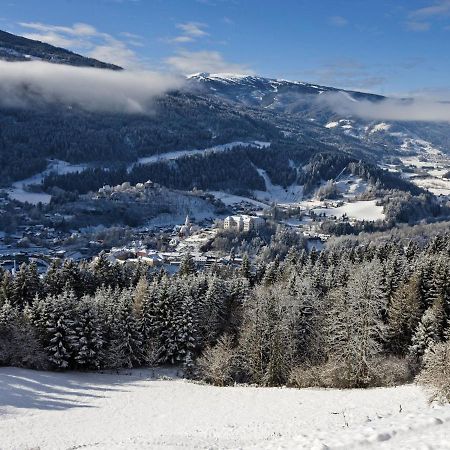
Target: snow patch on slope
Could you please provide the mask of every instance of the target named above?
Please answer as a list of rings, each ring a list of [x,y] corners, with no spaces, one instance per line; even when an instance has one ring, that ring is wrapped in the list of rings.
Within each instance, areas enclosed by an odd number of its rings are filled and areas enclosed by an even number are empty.
[[[131,170],[136,165],[141,164],[143,165],[155,163],[163,161],[168,161],[178,159],[186,156],[190,156],[198,154],[203,154],[223,152],[228,151],[240,146],[247,147],[254,147],[262,149],[270,146],[270,142],[257,141],[247,142],[236,141],[231,143],[224,144],[204,149],[183,150],[164,153],[141,158],[136,162],[130,165],[128,169]]]
[[[14,200],[24,203],[28,203],[36,205],[39,203],[46,204],[50,203],[51,197],[49,194],[37,192],[29,192],[28,190],[29,186],[41,184],[46,176],[47,176],[51,173],[56,173],[62,175],[70,173],[83,172],[87,167],[87,165],[80,164],[76,165],[63,161],[57,160],[50,160],[46,170],[31,177],[13,183],[11,188],[7,190],[9,197]]]
[[[384,220],[385,216],[383,212],[383,207],[376,204],[377,200],[372,200],[368,201],[359,201],[347,203],[342,206],[333,208],[334,207],[326,208],[319,208],[314,211],[318,214],[324,213],[327,216],[334,216],[338,218],[346,215],[348,218],[360,221],[371,221]]]
[[[382,122],[375,125],[371,128],[369,133],[371,134],[379,132],[386,132],[390,130],[391,129],[391,125],[384,122]]]
[[[270,179],[266,171],[262,169],[256,168],[260,176],[264,178],[266,187],[266,191],[254,191],[255,197],[262,202],[271,203],[290,204],[299,202],[303,197],[303,186],[296,185],[292,185],[286,188],[278,185],[274,185]]]

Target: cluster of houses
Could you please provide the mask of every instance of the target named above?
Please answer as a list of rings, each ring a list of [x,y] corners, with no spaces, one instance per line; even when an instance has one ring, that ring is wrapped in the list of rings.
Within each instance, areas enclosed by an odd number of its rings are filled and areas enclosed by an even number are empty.
[[[181,251],[163,252],[152,250],[148,250],[144,248],[122,247],[124,248],[114,248],[106,255],[111,262],[128,263],[141,263],[156,269],[160,268],[169,273],[177,272],[186,253]],[[197,251],[189,253],[198,269],[203,269],[208,268],[215,264],[232,264],[239,265],[243,261],[239,258],[227,256],[221,257],[216,255],[206,254]]]
[[[143,183],[137,183],[134,187],[129,182],[125,182],[119,185],[115,186],[106,185],[99,189],[94,198],[97,199],[109,199],[117,201],[132,201],[147,200],[149,196],[155,188],[159,188],[159,185],[150,181]]]

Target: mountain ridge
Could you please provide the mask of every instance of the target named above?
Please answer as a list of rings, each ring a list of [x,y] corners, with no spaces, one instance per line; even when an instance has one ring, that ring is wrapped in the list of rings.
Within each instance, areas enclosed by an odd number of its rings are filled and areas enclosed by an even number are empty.
[[[0,30],[0,59],[13,62],[39,60],[59,64],[65,64],[82,67],[90,67],[114,70],[124,70],[116,65],[107,63],[91,58],[83,56],[63,48],[54,46],[40,41],[30,39]]]
[[[217,74],[200,73],[189,76],[184,87],[160,95],[154,102],[152,114],[107,112],[91,112],[75,107],[53,103],[44,104],[40,109],[0,108],[0,123],[3,132],[0,142],[0,174],[3,184],[26,178],[46,168],[49,159],[57,159],[73,163],[87,163],[102,167],[119,167],[136,161],[140,158],[180,150],[202,149],[237,141],[264,141],[272,143],[271,149],[251,154],[237,150],[228,153],[222,157],[210,156],[207,162],[198,155],[189,162],[184,161],[185,175],[182,187],[203,185],[207,189],[211,173],[202,182],[198,177],[202,170],[221,170],[222,179],[232,178],[231,167],[238,160],[249,167],[258,159],[265,158],[265,171],[278,167],[270,174],[279,185],[297,178],[300,168],[309,164],[317,174],[328,179],[335,173],[327,171],[328,160],[336,168],[355,160],[378,166],[388,158],[404,157],[409,154],[429,156],[450,149],[450,128],[446,125],[430,123],[423,124],[364,120],[351,114],[339,113],[327,102],[320,101],[328,94],[338,95],[337,100],[349,104],[360,101],[377,102],[386,98],[378,95],[345,90],[298,81],[279,80],[244,74]],[[41,59],[57,63],[75,65],[104,64],[56,47],[7,34],[12,44],[6,48],[8,56],[22,43],[27,46],[14,60],[24,59],[25,52],[36,47]],[[167,183],[175,185],[175,179],[180,176],[175,163],[171,163],[171,169],[166,173]],[[238,179],[234,187],[235,191],[246,187],[245,179]],[[140,172],[139,177],[148,176],[148,170]],[[298,162],[296,170],[291,163],[295,158]],[[160,173],[168,168],[163,164],[159,169]]]

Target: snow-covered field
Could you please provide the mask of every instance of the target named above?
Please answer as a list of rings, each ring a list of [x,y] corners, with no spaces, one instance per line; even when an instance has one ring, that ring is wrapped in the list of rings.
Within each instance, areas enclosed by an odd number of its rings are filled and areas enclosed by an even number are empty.
[[[40,185],[46,176],[53,172],[61,175],[64,174],[84,171],[88,167],[85,165],[76,165],[68,163],[64,161],[56,160],[50,160],[46,170],[29,178],[15,182],[10,189],[7,190],[9,197],[20,202],[27,202],[31,204],[38,204],[39,202],[43,204],[48,204],[51,199],[51,195],[44,193],[34,193],[28,191],[28,187],[32,185]]]
[[[422,391],[414,385],[391,388],[340,391],[336,390],[238,387],[220,388],[195,384],[181,379],[159,379],[152,370],[135,370],[125,374],[63,373],[49,373],[10,368],[0,368],[0,449],[93,449],[242,448],[283,448],[328,449],[333,448],[450,449],[450,407],[429,407]]]
[[[419,187],[426,189],[436,195],[442,195],[446,196],[450,195],[450,180],[443,176],[450,170],[450,157],[439,152],[433,152],[431,149],[428,153],[424,153],[420,158],[417,156],[404,157],[400,158],[403,164],[410,167],[415,168],[415,173],[403,173],[403,177],[408,179]]]
[[[386,217],[383,212],[383,207],[376,204],[377,200],[370,200],[368,201],[358,201],[344,204],[343,206],[334,208],[319,208],[314,211],[318,214],[324,213],[328,216],[334,216],[338,218],[345,214],[351,219],[371,221],[382,220]]]
[[[264,203],[245,197],[234,195],[219,191],[209,191],[210,194],[214,195],[214,197],[221,200],[226,206],[235,205],[246,203],[264,209],[269,206],[265,203]]]

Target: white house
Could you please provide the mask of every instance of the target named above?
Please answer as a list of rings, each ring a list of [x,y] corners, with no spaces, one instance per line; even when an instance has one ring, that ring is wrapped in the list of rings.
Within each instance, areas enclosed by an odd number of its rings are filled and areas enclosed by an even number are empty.
[[[255,216],[240,215],[238,216],[229,216],[225,218],[224,223],[224,229],[233,229],[241,232],[245,232],[249,231],[253,229],[257,229],[264,225],[265,222],[263,218]]]

